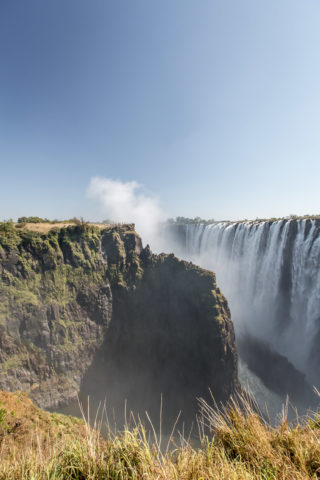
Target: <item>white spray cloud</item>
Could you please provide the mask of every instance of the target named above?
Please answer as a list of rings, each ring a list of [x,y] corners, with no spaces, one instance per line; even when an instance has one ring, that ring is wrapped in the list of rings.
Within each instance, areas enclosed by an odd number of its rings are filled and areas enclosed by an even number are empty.
[[[144,194],[142,186],[135,181],[125,182],[108,178],[98,177],[93,177],[90,181],[87,191],[88,197],[97,201],[99,205],[102,217],[101,220],[108,219],[118,222],[125,223],[135,223],[136,230],[142,238],[144,245],[148,243],[152,246],[154,246],[158,224],[166,217],[160,207],[156,198]]]

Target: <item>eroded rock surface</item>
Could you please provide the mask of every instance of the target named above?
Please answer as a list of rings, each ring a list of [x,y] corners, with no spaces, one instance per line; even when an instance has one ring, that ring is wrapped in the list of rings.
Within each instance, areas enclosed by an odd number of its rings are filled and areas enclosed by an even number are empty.
[[[194,405],[196,396],[205,395],[209,387],[217,400],[226,400],[237,387],[237,364],[233,328],[227,303],[216,284],[214,274],[187,262],[181,261],[173,255],[153,255],[148,247],[144,248],[132,225],[98,227],[82,225],[53,230],[45,234],[16,229],[12,224],[6,223],[0,225],[0,390],[24,390],[40,407],[53,408],[71,402],[80,390],[91,395],[127,398],[140,402],[152,400],[162,393],[167,400],[176,405]]]

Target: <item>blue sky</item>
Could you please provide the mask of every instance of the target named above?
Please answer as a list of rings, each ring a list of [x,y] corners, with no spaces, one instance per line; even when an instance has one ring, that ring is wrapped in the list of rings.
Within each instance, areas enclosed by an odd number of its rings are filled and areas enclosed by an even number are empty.
[[[144,196],[155,197],[166,215],[200,216],[221,219],[249,218],[320,212],[320,0],[143,0],[0,0],[0,165],[1,169],[0,218],[36,215],[58,218],[81,216],[93,220],[103,215],[86,192],[92,178],[98,177],[141,184]]]

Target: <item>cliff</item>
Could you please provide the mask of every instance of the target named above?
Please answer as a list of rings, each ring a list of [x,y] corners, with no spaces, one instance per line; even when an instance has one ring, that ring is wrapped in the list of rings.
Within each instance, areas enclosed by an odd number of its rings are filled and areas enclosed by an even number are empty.
[[[231,307],[238,341],[241,335],[249,334],[245,348],[238,351],[249,361],[254,372],[259,368],[261,380],[270,384],[268,379],[262,375],[266,363],[262,361],[263,355],[259,355],[253,338],[257,339],[265,355],[267,350],[278,356],[272,363],[271,374],[276,376],[271,383],[278,391],[288,387],[285,359],[297,370],[296,375],[289,375],[297,391],[305,389],[304,381],[319,388],[320,351],[318,346],[320,335],[320,279],[319,270],[320,248],[320,218],[307,216],[303,218],[275,219],[237,222],[216,222],[209,225],[203,224],[167,225],[163,232],[164,237],[175,253],[179,253],[185,258],[192,259],[203,266],[214,270]],[[284,368],[282,378],[280,376],[279,362]],[[292,390],[288,389],[285,393],[292,397]],[[253,352],[248,352],[251,345]],[[301,382],[296,381],[300,376]]]
[[[170,255],[153,255],[148,247],[144,248],[132,225],[98,227],[85,225],[54,228],[44,233],[15,228],[12,223],[2,223],[0,230],[0,390],[24,390],[40,407],[51,408],[70,403],[80,391],[95,396],[111,395],[115,399],[129,398],[138,401],[155,398],[161,393],[178,407],[180,401],[186,405],[193,402],[195,396],[204,395],[210,387],[217,400],[226,400],[237,386],[237,366],[233,328],[227,303],[216,285],[214,274]]]

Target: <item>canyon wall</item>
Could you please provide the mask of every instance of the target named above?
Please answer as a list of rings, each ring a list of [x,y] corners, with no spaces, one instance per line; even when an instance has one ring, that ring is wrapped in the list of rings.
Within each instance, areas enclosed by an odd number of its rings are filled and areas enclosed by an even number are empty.
[[[24,390],[39,406],[53,408],[72,402],[80,391],[96,397],[110,396],[116,401],[132,400],[138,406],[147,399],[151,402],[162,394],[176,408],[195,409],[195,396],[207,395],[209,387],[217,400],[226,401],[237,387],[237,363],[233,327],[227,302],[216,285],[215,274],[170,255],[153,255],[148,246],[144,249],[133,225],[108,226],[102,227],[83,225],[52,229],[45,234],[17,228],[9,222],[0,225],[0,389],[11,391]]]

